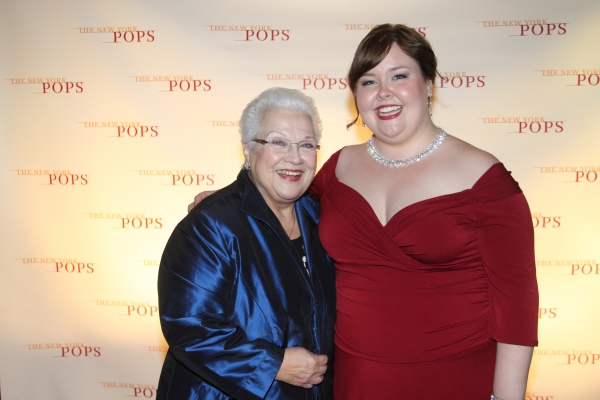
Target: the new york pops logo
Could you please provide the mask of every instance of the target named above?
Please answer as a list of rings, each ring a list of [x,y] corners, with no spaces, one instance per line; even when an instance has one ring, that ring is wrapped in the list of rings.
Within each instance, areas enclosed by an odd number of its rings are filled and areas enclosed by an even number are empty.
[[[469,73],[465,71],[457,71],[449,72],[441,71],[434,82],[434,87],[441,89],[457,89],[461,88],[466,89],[477,89],[485,87],[486,82],[485,81],[486,76]]]
[[[160,264],[160,260],[152,259],[144,259],[142,260],[136,260],[143,266],[158,267]]]
[[[32,85],[38,90],[33,92],[35,94],[81,94],[84,90],[84,82],[62,77],[39,77],[35,78],[9,78],[5,79],[16,85]]]
[[[223,128],[224,127],[239,127],[239,120],[208,120],[210,121],[206,121],[213,127]]]
[[[105,382],[99,382],[103,388],[114,389],[120,389],[119,393],[123,393],[123,397],[152,398],[155,398],[157,391],[157,386],[154,384],[147,384],[127,382],[103,381]],[[160,353],[164,356],[168,349],[168,346],[144,346],[151,352],[156,352]]]
[[[22,263],[31,266],[37,266],[35,265],[45,266],[43,272],[61,273],[77,275],[78,274],[91,274],[95,272],[95,263],[74,258],[66,258],[42,257],[38,258],[32,257],[34,258],[18,258]]]
[[[371,30],[380,25],[381,24],[369,24],[371,23],[363,24],[357,23],[353,23],[351,24],[341,24],[345,29],[346,30]],[[415,30],[424,37],[426,37],[426,31],[427,27],[410,27]],[[404,25],[408,26],[409,25],[404,23]]]
[[[198,173],[196,170],[134,170],[139,176],[161,178],[162,185],[173,186],[212,186],[215,182],[215,174]]]
[[[347,78],[341,77],[333,77],[328,74],[316,73],[284,73],[280,74],[262,74],[270,81],[297,81],[299,84],[297,89],[306,90],[343,90],[348,87]]]
[[[99,382],[103,388],[120,389],[124,397],[151,398],[155,398],[157,390],[157,386],[153,384],[127,383],[129,382],[107,382]]]
[[[233,41],[254,42],[285,42],[290,40],[290,30],[279,28],[274,29],[272,25],[205,25],[211,32],[228,33],[234,37]]]
[[[42,177],[42,180],[40,184],[44,185],[59,186],[83,186],[88,185],[89,181],[88,174],[80,173],[73,173],[72,170],[23,169],[13,170],[18,176],[25,177]]]
[[[155,41],[156,30],[140,29],[136,26],[106,26],[102,27],[81,27],[73,28],[81,34],[102,34],[103,42],[106,43],[150,43]]]
[[[39,343],[22,345],[29,350],[50,350],[51,357],[56,358],[79,358],[83,359],[88,358],[94,358],[101,357],[102,354],[101,347],[88,345],[81,343],[73,342],[75,343],[64,342],[66,343]]]
[[[564,82],[565,86],[588,86],[597,87],[600,83],[600,69],[572,69],[550,70],[543,70],[535,70],[543,75],[541,76],[544,77],[563,78],[559,81]]]
[[[600,176],[600,166],[544,166],[540,167],[533,167],[539,170],[539,172],[545,174],[549,173],[554,174],[560,174],[568,177],[565,183],[600,183],[599,174]]]
[[[540,392],[526,392],[524,399],[525,400],[554,400],[555,396],[554,395],[542,394],[538,393]]]
[[[540,259],[536,260],[536,267],[540,268],[553,267],[557,267],[561,275],[584,277],[600,277],[600,263],[595,259],[581,258],[583,259],[570,259],[546,260]]]
[[[168,346],[162,346],[150,345],[148,345],[143,347],[146,347],[148,351],[152,352],[156,352],[165,353],[168,351]]]
[[[555,307],[545,307],[543,308],[538,308],[538,319],[554,319],[557,317],[558,309]]]
[[[561,36],[567,34],[567,22],[550,22],[546,19],[523,19],[521,20],[493,20],[479,21],[477,22],[482,23],[484,28],[505,28],[508,32],[508,36],[518,36],[522,37],[529,36]]]
[[[79,122],[85,129],[100,129],[104,132],[107,132],[107,137],[124,138],[156,138],[159,134],[159,126],[137,121],[86,121],[84,122]]]
[[[191,75],[154,75],[152,76],[130,76],[138,83],[153,83],[160,86],[160,92],[177,92],[190,93],[207,92],[212,89],[212,79],[199,79]]]
[[[149,217],[144,214],[132,213],[113,213],[91,212],[89,213],[84,213],[90,217],[88,218],[99,220],[111,220],[117,222],[111,227],[118,229],[138,230],[161,229],[163,226],[163,218],[153,216]]]
[[[507,129],[506,133],[511,133],[524,134],[531,133],[535,134],[542,133],[562,133],[564,130],[565,121],[546,117],[536,116],[520,116],[506,117],[485,117],[477,118],[485,124],[507,124]]]
[[[96,306],[107,307],[115,307],[117,315],[136,317],[158,317],[158,307],[149,303],[151,302],[141,301],[110,300],[91,300]]]
[[[535,348],[533,352],[533,356],[555,356],[557,360],[555,364],[560,365],[573,366],[577,365],[590,366],[600,366],[600,352],[586,349],[582,350],[551,349],[545,349]]]
[[[535,213],[531,213],[532,220],[534,228],[546,229],[547,228],[551,229],[554,228],[560,228],[561,224],[561,216],[548,216],[541,212],[537,212]]]

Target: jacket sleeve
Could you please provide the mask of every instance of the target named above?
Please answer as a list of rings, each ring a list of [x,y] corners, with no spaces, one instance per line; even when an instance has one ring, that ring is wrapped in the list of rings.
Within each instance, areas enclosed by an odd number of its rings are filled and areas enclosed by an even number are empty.
[[[503,343],[530,346],[537,346],[538,298],[534,253],[534,236],[530,210],[523,194],[518,193],[502,198],[480,203],[478,209],[479,228],[478,233],[484,267],[488,278],[490,294],[490,338]]]
[[[250,340],[243,328],[236,324],[235,313],[244,311],[234,309],[236,286],[240,284],[239,269],[236,247],[237,238],[227,232],[226,227],[220,228],[218,223],[198,210],[188,215],[176,228],[168,241],[160,263],[158,282],[159,311],[162,330],[171,352],[177,360],[203,379],[220,390],[237,399],[263,399],[270,388],[283,360],[284,349],[264,339]]]

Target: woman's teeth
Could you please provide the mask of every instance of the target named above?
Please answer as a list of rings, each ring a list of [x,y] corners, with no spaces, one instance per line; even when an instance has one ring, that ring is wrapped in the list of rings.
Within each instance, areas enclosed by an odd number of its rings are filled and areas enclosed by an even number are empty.
[[[402,109],[402,106],[391,106],[387,107],[384,107],[377,110],[378,114],[384,116],[390,115],[394,114],[398,112]]]
[[[303,173],[302,172],[298,171],[291,171],[283,170],[279,170],[278,173],[282,175],[293,176],[299,176]]]

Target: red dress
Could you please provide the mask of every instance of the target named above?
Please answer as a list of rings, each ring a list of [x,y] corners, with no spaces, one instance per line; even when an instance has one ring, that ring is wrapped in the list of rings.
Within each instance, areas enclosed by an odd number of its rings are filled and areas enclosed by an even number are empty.
[[[336,263],[337,313],[335,340],[334,393],[336,399],[352,400],[415,399],[486,399],[492,391],[496,342],[533,346],[537,345],[538,294],[535,273],[533,230],[529,208],[520,188],[501,163],[492,165],[470,189],[421,201],[402,209],[383,227],[366,200],[352,188],[338,181],[335,172],[339,150],[325,164],[315,179],[310,191],[321,198],[320,236],[325,249]]]

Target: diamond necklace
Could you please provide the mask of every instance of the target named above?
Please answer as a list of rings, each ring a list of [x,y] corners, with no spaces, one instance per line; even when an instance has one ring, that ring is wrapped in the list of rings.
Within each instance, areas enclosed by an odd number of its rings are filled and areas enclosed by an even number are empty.
[[[373,144],[373,139],[376,135],[372,135],[367,142],[367,149],[371,157],[375,159],[379,163],[391,167],[404,167],[421,160],[426,157],[436,149],[443,141],[447,133],[442,128],[435,126],[440,130],[433,142],[423,151],[415,156],[401,160],[395,160],[385,157],[376,150]]]

